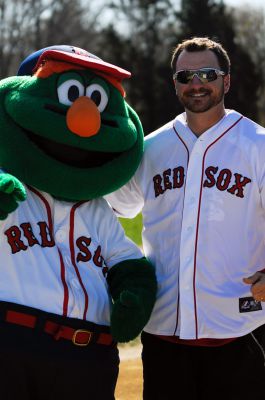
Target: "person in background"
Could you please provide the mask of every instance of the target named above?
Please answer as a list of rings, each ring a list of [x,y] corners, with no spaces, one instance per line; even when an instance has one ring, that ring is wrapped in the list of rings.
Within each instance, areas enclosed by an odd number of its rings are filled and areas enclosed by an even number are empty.
[[[142,354],[144,385],[143,400],[167,400],[188,398],[194,400],[243,400],[251,398],[265,399],[265,354],[264,350],[265,296],[265,275],[262,271],[265,267],[265,129],[236,111],[225,108],[224,98],[230,87],[230,62],[228,54],[220,43],[203,37],[196,37],[184,41],[176,46],[172,58],[173,80],[177,96],[185,111],[162,127],[146,137],[144,157],[133,178],[123,187],[106,198],[119,216],[132,218],[142,211],[143,219],[143,245],[146,257],[155,265],[158,284],[157,300],[150,319],[142,334],[143,350]]]

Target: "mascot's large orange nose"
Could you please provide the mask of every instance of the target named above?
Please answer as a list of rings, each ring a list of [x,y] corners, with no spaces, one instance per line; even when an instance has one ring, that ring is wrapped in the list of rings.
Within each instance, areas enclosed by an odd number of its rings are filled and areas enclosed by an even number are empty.
[[[75,134],[84,137],[89,137],[97,134],[100,128],[101,120],[100,113],[95,103],[89,98],[85,96],[83,96],[76,99],[69,109],[66,116],[66,122],[69,129]]]

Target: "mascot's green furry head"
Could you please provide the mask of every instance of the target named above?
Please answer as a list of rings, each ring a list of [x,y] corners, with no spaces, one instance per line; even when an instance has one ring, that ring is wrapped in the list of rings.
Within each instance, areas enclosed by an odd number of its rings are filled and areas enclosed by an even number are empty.
[[[85,200],[100,197],[117,189],[127,182],[135,172],[143,153],[143,134],[141,124],[137,115],[125,101],[122,80],[131,76],[129,72],[106,62],[82,49],[69,46],[51,46],[34,53],[24,60],[16,76],[5,79],[0,82],[0,164],[2,168],[25,183],[65,200],[72,201]]]

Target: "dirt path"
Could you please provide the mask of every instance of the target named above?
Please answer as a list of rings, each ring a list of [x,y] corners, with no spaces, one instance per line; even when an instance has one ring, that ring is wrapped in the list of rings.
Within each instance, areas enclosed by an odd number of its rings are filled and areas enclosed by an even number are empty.
[[[117,384],[115,395],[117,400],[142,400],[142,375],[141,352],[141,345],[132,346],[128,345],[119,349],[120,353],[120,372]]]

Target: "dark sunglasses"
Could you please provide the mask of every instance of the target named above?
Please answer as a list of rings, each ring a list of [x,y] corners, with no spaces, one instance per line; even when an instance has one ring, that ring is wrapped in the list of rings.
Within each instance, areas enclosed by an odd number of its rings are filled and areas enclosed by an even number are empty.
[[[195,77],[193,76],[197,76],[199,80],[203,83],[206,83],[214,81],[219,77],[217,76],[222,76],[227,75],[222,71],[217,69],[211,68],[200,68],[202,69],[194,70],[181,70],[176,72],[173,76],[173,78],[182,84],[187,84]]]

